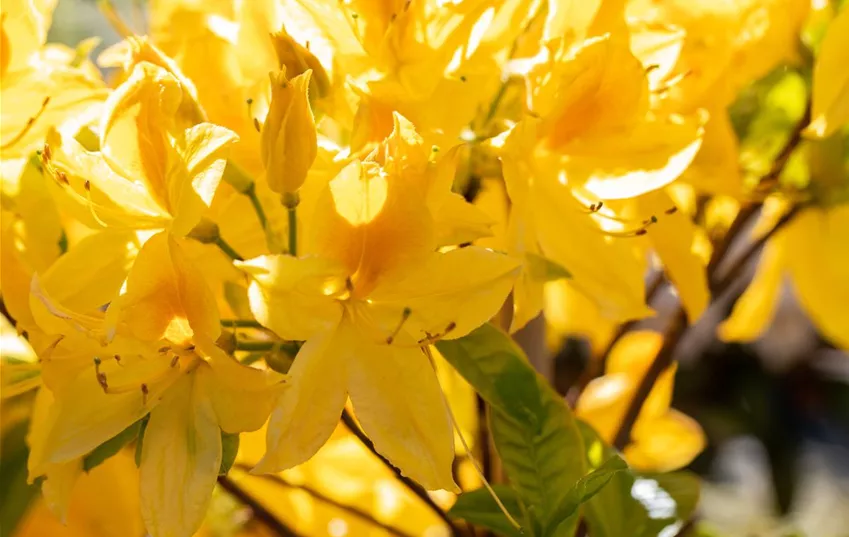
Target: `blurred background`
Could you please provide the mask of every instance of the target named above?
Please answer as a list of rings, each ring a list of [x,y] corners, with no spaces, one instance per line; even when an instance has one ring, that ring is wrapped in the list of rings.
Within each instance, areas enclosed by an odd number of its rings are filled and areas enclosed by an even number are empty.
[[[724,344],[715,336],[718,323],[725,318],[755,270],[753,263],[737,284],[685,335],[676,357],[679,365],[673,406],[699,421],[708,436],[708,447],[689,467],[705,479],[699,513],[701,535],[740,537],[785,537],[806,535],[812,537],[849,537],[849,357],[820,336],[803,314],[786,282],[773,324],[761,339],[751,344]],[[60,0],[48,40],[73,45],[94,34],[103,40],[92,56],[119,39],[101,13],[95,0]],[[765,107],[757,99],[766,99],[792,75],[782,68],[756,84],[732,109],[733,121],[742,140],[760,123],[792,123],[781,107]],[[556,387],[565,395],[591,362],[590,345],[584,337],[549,335],[549,348],[554,364]],[[660,329],[675,307],[671,291],[662,287],[654,304],[659,317],[639,323],[635,328]],[[114,4],[125,19],[138,28],[143,27],[144,0],[115,0]],[[212,519],[237,508],[228,498],[219,497],[213,505]],[[746,116],[754,107],[772,116],[756,118]],[[17,462],[4,454],[5,465]]]

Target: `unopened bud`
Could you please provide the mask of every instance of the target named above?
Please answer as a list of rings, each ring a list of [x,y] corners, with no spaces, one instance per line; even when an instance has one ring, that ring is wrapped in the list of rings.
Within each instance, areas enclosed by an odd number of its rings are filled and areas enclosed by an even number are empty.
[[[272,96],[269,108],[261,134],[261,154],[269,187],[277,193],[294,192],[298,190],[305,180],[308,172],[317,155],[317,137],[314,119],[308,100],[308,87],[312,71],[308,71],[289,80],[286,76],[286,70],[271,74]]]
[[[316,56],[307,48],[294,40],[284,28],[280,31],[271,34],[271,40],[277,56],[279,69],[284,70],[292,77],[302,74],[311,69],[313,73],[310,82],[310,96],[314,98],[321,98],[327,95],[330,89],[330,81],[327,73]]]

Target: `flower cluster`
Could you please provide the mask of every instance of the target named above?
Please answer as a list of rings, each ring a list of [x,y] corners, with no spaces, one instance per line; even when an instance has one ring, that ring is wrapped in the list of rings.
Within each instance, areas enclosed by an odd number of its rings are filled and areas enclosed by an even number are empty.
[[[848,349],[849,186],[843,135],[849,116],[849,7],[840,11],[817,42],[811,105],[783,104],[798,127],[765,174],[761,163],[749,163],[727,112],[743,92],[778,66],[808,63],[798,38],[807,19],[828,20],[802,0],[699,1],[437,0],[150,1],[146,35],[137,34],[105,5],[123,39],[89,59],[96,42],[84,41],[75,48],[45,43],[54,1],[4,0],[2,8],[2,294],[4,313],[3,399],[37,390],[30,414],[28,474],[58,516],[66,512],[77,480],[105,451],[136,441],[141,515],[150,535],[189,537],[199,528],[238,434],[262,430],[267,442],[253,473],[276,473],[305,463],[329,441],[344,413],[399,472],[429,490],[459,491],[454,472],[456,422],[436,369],[446,367],[434,344],[464,337],[495,317],[513,333],[544,313],[558,334],[584,333],[602,349],[616,326],[654,315],[645,275],[665,274],[690,325],[700,318],[724,284],[715,272],[728,246],[717,240],[735,215],[763,206],[758,230],[787,225],[769,236],[757,275],[719,331],[728,340],[751,340],[768,325],[784,273],[790,274],[801,305],[826,338]],[[674,363],[651,393],[624,453],[632,466],[665,471],[685,466],[704,448],[703,433],[695,421],[670,408]],[[618,343],[601,377],[589,383],[575,410],[611,443],[638,385],[663,342],[661,336],[638,333]],[[791,152],[805,138],[804,182],[781,181]],[[5,348],[8,337],[26,349],[13,357]]]

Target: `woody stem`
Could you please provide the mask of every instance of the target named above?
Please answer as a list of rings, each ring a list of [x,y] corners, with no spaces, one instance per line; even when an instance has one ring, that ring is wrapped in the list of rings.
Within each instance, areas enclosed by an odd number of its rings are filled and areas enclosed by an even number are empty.
[[[621,451],[631,442],[631,433],[645,402],[658,378],[673,362],[674,353],[688,326],[686,313],[680,303],[665,333],[663,346],[642,378],[615,435],[613,445]],[[742,208],[724,236],[715,246],[714,251],[707,268],[709,283],[714,296],[728,288],[731,282],[765,242],[792,219],[800,211],[798,205],[785,214],[767,234],[754,242],[738,260],[722,280],[717,283],[714,279],[718,268],[728,255],[731,245],[749,225],[750,221],[758,214],[761,204],[757,203]],[[810,118],[810,103],[806,111],[790,133],[786,142],[776,156],[769,172],[759,179],[758,185],[765,185],[778,178],[785,168],[790,156],[801,141],[801,133]]]
[[[345,426],[359,439],[361,443],[379,459],[385,466],[391,470],[399,481],[409,489],[412,493],[423,501],[449,528],[453,536],[460,536],[461,532],[454,522],[440,506],[428,495],[426,490],[414,481],[404,475],[387,459],[377,452],[372,441],[364,433],[349,412],[345,409],[342,414],[341,418]]]

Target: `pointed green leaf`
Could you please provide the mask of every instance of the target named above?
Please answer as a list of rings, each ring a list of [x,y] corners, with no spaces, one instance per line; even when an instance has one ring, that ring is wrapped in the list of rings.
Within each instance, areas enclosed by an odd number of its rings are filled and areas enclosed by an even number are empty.
[[[462,519],[470,523],[487,529],[505,537],[522,537],[522,533],[514,527],[508,520],[486,488],[482,487],[473,491],[465,492],[458,496],[457,500],[448,513],[452,518]],[[520,520],[522,516],[522,509],[515,491],[510,486],[495,484],[493,488],[501,501],[514,519]]]
[[[97,447],[84,457],[83,462],[83,468],[86,473],[98,466],[113,456],[117,454],[127,445],[138,437],[143,419],[132,424],[112,438]]]
[[[221,435],[222,445],[222,458],[219,471],[219,475],[226,475],[234,464],[238,452],[240,441],[240,435],[237,433],[226,433],[222,431]]]
[[[553,518],[553,525],[548,533],[554,533],[559,525],[577,512],[580,506],[588,501],[602,490],[617,473],[629,470],[627,464],[618,456],[614,455],[607,460],[602,465],[583,477],[574,485],[558,508]]]
[[[507,334],[492,325],[486,324],[461,339],[440,341],[437,346],[440,352],[492,407],[490,418],[491,431],[506,474],[528,512],[532,524],[541,528],[551,526],[555,513],[571,488],[585,474],[584,445],[571,411],[563,400],[529,364],[523,353]]]

